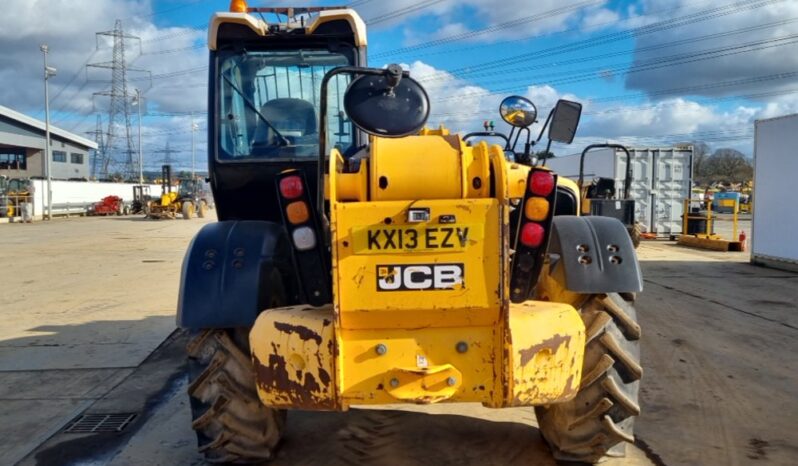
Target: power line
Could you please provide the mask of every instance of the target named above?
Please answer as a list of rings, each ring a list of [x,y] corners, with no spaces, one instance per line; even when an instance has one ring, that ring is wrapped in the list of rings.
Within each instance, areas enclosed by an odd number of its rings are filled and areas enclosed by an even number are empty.
[[[444,45],[449,43],[472,38],[481,35],[519,26],[572,12],[602,2],[595,0],[587,0],[577,4],[564,7],[559,7],[545,12],[516,19],[498,24],[485,27],[472,31],[464,32],[414,45],[375,54],[372,58],[383,58],[388,56],[399,55],[418,50]]]
[[[198,33],[202,33],[206,31],[210,23],[202,23],[192,26],[187,29],[183,29],[183,30],[165,34],[148,39],[142,41],[142,43],[151,43],[174,38],[189,34]]]
[[[755,51],[790,45],[798,43],[798,33],[780,38],[754,42],[740,45],[693,53],[681,54],[654,59],[639,65],[634,65],[626,69],[626,65],[612,65],[616,68],[600,67],[553,74],[553,75],[567,75],[559,79],[544,79],[552,74],[540,75],[540,84],[555,85],[568,84],[602,78],[596,74],[605,71],[611,71],[626,74],[650,71],[667,67],[708,60]],[[496,95],[502,95],[506,93],[528,88],[532,84],[525,84],[488,91],[467,93],[433,100],[433,102],[438,102],[471,97],[482,97]],[[575,73],[584,73],[579,76]]]
[[[551,37],[565,35],[577,32],[583,32],[586,28],[581,25],[569,28],[525,37],[517,39],[505,40],[493,42],[485,44],[475,44],[447,49],[442,51],[418,53],[418,51],[427,48],[427,42],[410,46],[398,48],[370,55],[370,58],[383,58],[387,56],[400,55],[404,55],[413,52],[415,57],[444,54],[449,54],[453,52],[459,52],[510,44],[522,42],[545,37]],[[716,0],[704,0],[702,1],[696,1],[673,8],[667,8],[650,10],[647,14],[634,17],[635,20],[649,16],[672,13],[693,6],[716,3]],[[613,25],[618,26],[619,20],[614,20],[596,24],[586,29],[596,29],[602,26],[606,26]],[[444,44],[463,40],[458,37],[459,33],[454,35],[438,39],[446,41]],[[628,18],[625,22],[631,22],[632,18]]]
[[[425,0],[394,11],[369,19],[365,21],[367,25],[372,25],[387,21],[428,8],[436,4],[449,0]]]
[[[592,38],[546,48],[499,59],[491,60],[445,72],[452,75],[459,76],[474,74],[486,69],[501,67],[520,62],[539,59],[610,43],[676,28],[712,19],[785,1],[786,0],[756,0],[752,1],[740,2],[719,7],[710,8],[679,17],[669,19],[624,31],[614,32],[600,35]]]
[[[798,18],[791,18],[782,20],[738,29],[656,44],[648,46],[635,48],[635,53],[644,52],[704,41],[741,34],[764,29],[769,29],[798,21]],[[504,75],[513,73],[531,71],[543,69],[549,69],[562,66],[600,60],[620,56],[625,56],[629,54],[630,50],[624,50],[602,54],[592,54],[588,56],[539,64],[507,69],[505,68],[497,70],[475,73],[470,76],[470,79],[495,75],[499,74]],[[429,82],[442,79],[441,77],[431,76],[426,76],[418,79],[419,82]]]
[[[155,16],[175,11],[189,7],[197,4],[203,2],[203,0],[195,0],[187,2],[186,4],[176,6],[162,10],[157,11],[146,15],[142,15],[127,19],[142,18],[151,18]]]

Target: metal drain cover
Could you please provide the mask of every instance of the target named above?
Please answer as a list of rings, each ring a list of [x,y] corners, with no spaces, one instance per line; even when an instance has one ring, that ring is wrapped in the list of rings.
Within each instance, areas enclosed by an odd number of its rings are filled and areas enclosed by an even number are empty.
[[[136,416],[136,413],[110,413],[108,414],[85,414],[72,421],[64,430],[65,433],[87,433],[110,432],[120,432],[130,424]]]

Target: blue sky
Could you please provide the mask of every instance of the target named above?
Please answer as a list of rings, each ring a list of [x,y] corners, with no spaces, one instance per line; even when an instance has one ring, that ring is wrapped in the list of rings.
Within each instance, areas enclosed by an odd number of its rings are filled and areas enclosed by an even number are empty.
[[[559,155],[575,152],[590,142],[617,141],[638,146],[657,146],[705,140],[713,148],[732,147],[750,155],[754,119],[798,112],[798,3],[794,0],[514,0],[392,0],[352,0],[351,4],[369,24],[369,57],[373,67],[395,62],[405,64],[427,89],[432,99],[431,125],[443,123],[458,131],[477,130],[485,118],[498,121],[497,108],[503,95],[518,94],[532,98],[543,114],[560,96],[577,100],[585,104],[585,117],[574,146],[554,148]],[[79,134],[96,128],[96,115],[108,103],[90,95],[107,87],[108,73],[98,69],[86,70],[84,64],[110,60],[110,46],[101,42],[97,51],[94,32],[113,29],[115,19],[121,19],[126,32],[142,37],[141,56],[136,43],[130,45],[127,57],[133,67],[150,69],[155,77],[150,88],[140,74],[131,71],[130,87],[144,87],[150,113],[143,119],[144,149],[155,167],[167,141],[182,165],[190,158],[191,118],[197,122],[198,159],[205,158],[204,114],[207,55],[205,26],[212,12],[227,10],[228,1],[164,0],[45,0],[37,2],[10,0],[6,10],[15,12],[0,19],[0,103],[37,117],[42,114],[39,42],[50,43],[50,61],[60,72],[50,83],[54,123]],[[297,3],[252,1],[249,6],[288,5]],[[42,19],[37,7],[52,12]],[[344,2],[313,2],[323,6]]]

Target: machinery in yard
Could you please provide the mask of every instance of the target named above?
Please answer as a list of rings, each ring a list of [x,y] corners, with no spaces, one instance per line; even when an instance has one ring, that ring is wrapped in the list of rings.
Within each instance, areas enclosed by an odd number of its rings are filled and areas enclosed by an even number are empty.
[[[606,216],[615,218],[622,222],[626,228],[635,247],[639,246],[641,239],[641,232],[635,217],[635,202],[630,195],[630,191],[632,180],[632,170],[631,155],[628,149],[623,145],[606,143],[589,145],[583,149],[580,158],[578,184],[581,195],[581,215]],[[594,178],[587,186],[584,180],[584,163],[586,155],[592,150],[606,148],[623,151],[626,156],[625,175],[622,193],[619,193],[614,179],[603,177]]]
[[[501,147],[483,142],[470,146],[444,128],[425,129],[430,104],[425,90],[396,64],[383,69],[366,68],[366,27],[355,11],[345,8],[248,8],[242,0],[233,0],[230,12],[214,14],[210,22],[209,171],[219,221],[204,226],[192,241],[183,263],[177,323],[194,335],[188,347],[189,398],[200,451],[212,462],[256,462],[271,458],[285,428],[287,410],[346,410],[350,407],[402,403],[477,402],[489,407],[535,407],[542,434],[559,459],[596,462],[606,455],[623,455],[625,443],[633,441],[633,423],[640,410],[638,401],[640,328],[635,317],[634,296],[643,286],[634,248],[623,224],[611,217],[579,217],[579,190],[547,168],[508,161]],[[550,140],[571,143],[581,114],[581,104],[560,100],[544,125]],[[525,102],[517,101],[501,108],[501,115],[520,132],[537,120]],[[266,14],[286,19],[266,23]]]
[[[103,198],[101,201],[89,206],[88,211],[88,215],[102,216],[113,215],[127,215],[129,212],[129,207],[124,202],[122,198],[114,195],[110,195]]]
[[[178,198],[182,204],[190,203],[199,218],[204,218],[207,214],[207,212],[212,204],[212,196],[201,179],[185,179],[180,181],[178,189]]]
[[[0,218],[7,217],[13,217],[14,213],[14,207],[7,193],[8,189],[8,178],[4,175],[0,175]]]
[[[135,214],[142,214],[148,215],[148,206],[152,198],[150,194],[150,186],[146,185],[135,185],[132,187],[133,191],[133,200],[130,207],[130,213]]]
[[[160,219],[175,219],[178,215],[182,215],[182,218],[188,220],[195,216],[204,217],[207,212],[207,203],[199,197],[199,193],[196,188],[196,183],[189,181],[181,182],[177,191],[172,188],[171,165],[163,165],[161,178],[162,192],[160,198],[148,202],[146,210],[146,214],[149,218]]]
[[[32,221],[33,185],[29,179],[19,178],[12,178],[2,177],[0,180],[0,216],[8,218],[22,217],[24,221],[28,222]]]

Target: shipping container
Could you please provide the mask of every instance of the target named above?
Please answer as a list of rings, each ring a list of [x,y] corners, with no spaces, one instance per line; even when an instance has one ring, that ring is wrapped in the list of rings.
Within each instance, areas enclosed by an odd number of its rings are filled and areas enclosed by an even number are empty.
[[[798,176],[798,114],[775,118],[755,121],[754,159],[754,179],[751,262],[791,270],[798,270],[798,242],[794,236],[798,228],[798,215],[792,202],[794,198],[793,188]]]
[[[691,197],[693,146],[680,147],[652,148],[629,148],[632,159],[632,179],[630,195],[635,201],[635,218],[645,232],[655,233],[660,237],[669,237],[681,234],[684,200]],[[591,151],[586,155],[584,174],[585,183],[590,183],[595,177],[614,178],[617,192],[621,194],[625,177],[626,165],[626,157],[623,151],[608,148]],[[560,175],[576,180],[578,179],[580,154],[548,159],[547,165]]]
[[[82,215],[87,213],[88,207],[100,201],[107,196],[114,195],[122,198],[125,203],[131,203],[133,199],[133,186],[138,183],[122,183],[106,182],[51,180],[53,215]],[[33,197],[33,217],[39,219],[44,215],[47,203],[47,182],[41,178],[32,180],[34,193]],[[150,186],[150,196],[161,196],[161,186],[152,184],[144,186]]]

